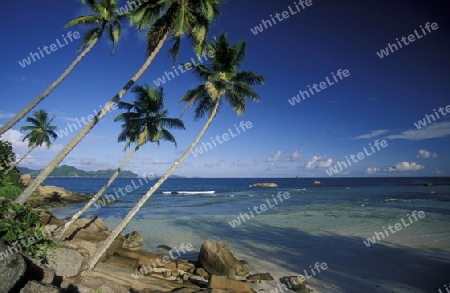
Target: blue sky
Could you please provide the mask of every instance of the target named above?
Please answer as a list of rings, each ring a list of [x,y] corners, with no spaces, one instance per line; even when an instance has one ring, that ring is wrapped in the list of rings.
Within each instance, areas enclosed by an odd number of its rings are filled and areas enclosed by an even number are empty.
[[[210,142],[212,137],[233,131],[235,136],[198,156],[191,155],[176,171],[176,175],[211,177],[328,177],[326,170],[341,162],[338,176],[450,176],[450,116],[444,110],[450,103],[449,95],[450,89],[449,77],[450,57],[449,22],[443,1],[374,1],[312,1],[297,11],[293,1],[245,1],[227,1],[222,8],[222,14],[212,28],[211,36],[226,32],[231,41],[247,40],[247,57],[243,67],[266,76],[266,84],[256,88],[261,98],[259,103],[249,102],[245,115],[237,116],[225,103],[199,146]],[[0,109],[0,125],[4,123],[53,82],[78,54],[77,49],[81,39],[65,42],[62,35],[67,36],[68,31],[85,33],[84,27],[62,28],[65,24],[77,16],[90,13],[80,2],[49,0],[39,2],[26,0],[4,4],[0,11],[2,43],[0,50],[0,86],[2,90]],[[36,108],[46,110],[56,116],[54,123],[61,130],[96,111],[115,95],[144,62],[146,45],[144,35],[124,23],[124,31],[113,56],[109,54],[110,42],[105,38],[90,52],[62,84]],[[88,170],[116,168],[129,152],[122,151],[124,145],[116,142],[121,124],[112,122],[121,110],[112,110],[62,163]],[[173,130],[179,147],[163,142],[159,148],[155,145],[144,145],[126,168],[139,174],[150,173],[162,174],[181,154],[197,135],[205,120],[194,121],[192,109],[183,116],[187,131]],[[177,100],[200,82],[187,71],[164,84],[165,106],[172,117],[178,117],[185,106]],[[77,132],[57,139],[49,151],[44,148],[35,151],[21,165],[35,169],[44,167]],[[153,85],[153,81],[172,70],[166,45],[138,83]],[[349,75],[331,85],[321,84],[327,87],[294,105],[287,101],[310,87],[332,79],[339,69],[348,71]],[[21,121],[2,137],[11,141],[18,155],[26,153],[26,145],[19,130],[25,123]],[[24,67],[18,64],[31,53],[58,40],[65,45]],[[414,124],[441,108],[446,116],[442,115],[418,129]],[[187,41],[182,44],[179,63],[189,61],[194,54]],[[349,157],[365,151],[371,153],[355,163],[343,165]],[[235,127],[242,121],[251,123],[252,127],[236,135]],[[376,141],[386,140],[387,146],[375,152],[369,151]],[[395,40],[412,35],[416,40],[400,47]],[[386,57],[378,56],[389,45],[396,44]],[[129,92],[122,100],[133,101],[135,96]],[[438,24],[429,31],[425,28],[426,22]],[[257,35],[250,30],[261,25],[261,29]],[[125,1],[120,1],[119,6],[127,5]],[[267,30],[261,21],[266,20]]]

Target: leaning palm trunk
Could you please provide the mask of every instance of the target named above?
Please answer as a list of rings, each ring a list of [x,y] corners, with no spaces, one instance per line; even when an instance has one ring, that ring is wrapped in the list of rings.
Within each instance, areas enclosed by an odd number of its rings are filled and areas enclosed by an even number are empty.
[[[196,138],[180,158],[180,159],[173,163],[171,167],[168,170],[155,184],[139,201],[127,215],[123,220],[111,233],[108,237],[102,244],[96,252],[90,259],[83,274],[84,275],[88,275],[95,266],[101,257],[117,237],[123,230],[126,226],[138,212],[145,203],[152,195],[167,179],[173,172],[187,157],[199,141],[209,127],[213,120],[219,106],[219,100],[217,100],[209,117],[207,121]]]
[[[13,117],[13,118],[0,128],[0,135],[4,134],[7,131],[11,128],[45,98],[61,83],[84,57],[88,54],[98,41],[100,37],[96,37],[89,45],[89,46],[85,48],[63,73],[59,76],[57,80],[50,85],[43,93],[36,98],[28,105],[21,111]]]
[[[49,175],[61,162],[94,127],[126,93],[143,74],[148,68],[163,45],[169,34],[167,32],[159,42],[154,51],[153,51],[139,70],[119,92],[116,96],[106,103],[100,112],[96,114],[92,120],[83,127],[80,131],[41,172],[36,178],[14,202],[16,203],[23,204]]]
[[[72,217],[68,222],[67,221],[61,230],[60,230],[56,236],[57,238],[61,238],[65,232],[78,218],[98,200],[110,186],[118,176],[123,167],[127,165],[127,164],[135,155],[139,147],[136,147],[128,156],[110,178],[106,184],[100,189],[92,199],[91,198],[87,204],[75,214]]]
[[[13,164],[10,168],[8,168],[4,174],[5,175],[7,174],[23,161],[37,146],[33,146],[35,147],[30,148],[27,153],[22,156],[17,163]]]

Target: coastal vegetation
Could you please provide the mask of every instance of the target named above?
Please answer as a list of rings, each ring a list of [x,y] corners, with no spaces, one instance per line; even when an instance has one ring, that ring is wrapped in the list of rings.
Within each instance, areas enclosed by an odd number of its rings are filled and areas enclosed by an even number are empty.
[[[35,149],[45,144],[46,148],[49,149],[51,145],[51,137],[53,140],[57,138],[57,134],[55,132],[57,126],[51,125],[54,118],[49,119],[47,112],[43,110],[39,110],[34,112],[32,116],[26,119],[27,123],[28,122],[32,124],[21,127],[21,131],[28,131],[28,133],[23,137],[23,141],[28,141],[28,150],[17,162],[12,164],[6,171],[5,174],[7,174],[18,165]]]
[[[16,159],[16,155],[13,151],[11,143],[7,141],[0,140],[0,195],[5,198],[12,200],[16,199],[23,191],[23,187],[20,181],[20,174],[17,168],[10,169]],[[10,170],[7,174],[6,170]]]

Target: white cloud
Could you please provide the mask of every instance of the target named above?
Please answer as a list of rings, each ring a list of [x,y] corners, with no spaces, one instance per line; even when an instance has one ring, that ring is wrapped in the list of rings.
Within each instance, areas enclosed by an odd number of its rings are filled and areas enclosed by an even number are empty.
[[[329,159],[324,158],[320,156],[313,156],[305,165],[304,167],[307,169],[322,168],[329,168],[332,164],[333,160],[329,158]]]
[[[398,162],[395,167],[391,167],[388,169],[390,173],[391,172],[395,172],[399,171],[400,172],[413,171],[417,171],[422,169],[425,168],[424,166],[417,164],[414,162]]]
[[[327,160],[323,160],[319,161],[318,166],[318,167],[323,168],[329,168],[332,164],[333,160],[331,159],[325,159]]]
[[[370,132],[372,133],[360,135],[359,136],[352,138],[355,139],[367,139],[379,136],[384,134],[388,132],[388,130],[386,129],[384,130],[374,130]]]
[[[366,173],[371,174],[383,173],[387,173],[389,172],[388,169],[384,168],[368,167],[367,166]]]
[[[386,139],[397,139],[418,140],[422,140],[427,139],[444,137],[450,135],[450,122],[435,122],[424,128],[407,130],[399,134],[387,136]]]
[[[4,118],[9,119],[14,117],[15,115],[15,113],[5,112],[2,110],[0,110],[0,118]]]
[[[279,149],[274,156],[267,156],[265,159],[266,162],[274,163],[279,161],[281,157],[282,153]]]
[[[379,173],[381,170],[380,168],[372,167],[374,168],[368,167],[367,166],[366,173],[371,174]]]
[[[28,142],[26,141],[22,141],[24,136],[21,132],[16,130],[11,129],[6,132],[0,137],[3,140],[9,141],[12,145],[14,152],[23,152],[23,151],[28,149]]]
[[[301,157],[302,159],[302,153],[298,150],[295,151],[289,154],[287,158],[289,162],[290,161],[296,161],[300,159]]]
[[[419,150],[417,156],[416,154],[416,158],[428,159],[429,158],[437,158],[437,154],[426,150]]]

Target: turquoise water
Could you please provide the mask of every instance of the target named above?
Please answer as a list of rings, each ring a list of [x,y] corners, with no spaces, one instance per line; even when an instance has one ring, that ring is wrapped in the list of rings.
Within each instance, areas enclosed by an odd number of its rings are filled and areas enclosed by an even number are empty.
[[[197,253],[204,239],[212,239],[226,241],[237,256],[247,260],[255,271],[276,271],[279,275],[299,274],[317,262],[327,262],[329,269],[308,280],[318,292],[391,292],[435,292],[450,281],[450,184],[450,178],[331,178],[321,179],[322,185],[313,185],[312,179],[200,179],[170,178],[147,202],[124,232],[138,231],[144,236],[146,249],[157,251],[156,246],[162,243],[176,248],[182,243],[191,243]],[[114,203],[98,208],[92,206],[83,217],[99,216],[104,219],[110,229],[119,223],[154,181],[143,186],[135,179],[118,179],[108,191],[111,195],[131,184],[130,192],[120,196]],[[108,179],[50,178],[45,184],[61,186],[76,192],[95,193]],[[407,219],[413,211],[423,211],[426,216],[368,247],[362,242],[384,228]],[[52,211],[57,217],[64,218],[73,214],[83,204],[77,204]],[[252,188],[250,184],[267,181],[278,183],[278,188]],[[196,253],[185,256],[195,260]],[[430,181],[434,186],[423,186]]]

